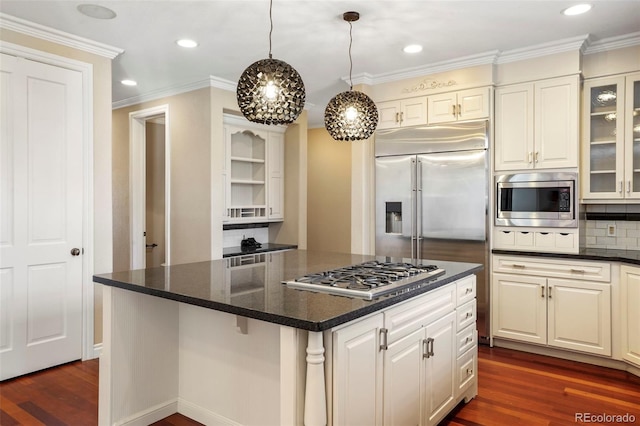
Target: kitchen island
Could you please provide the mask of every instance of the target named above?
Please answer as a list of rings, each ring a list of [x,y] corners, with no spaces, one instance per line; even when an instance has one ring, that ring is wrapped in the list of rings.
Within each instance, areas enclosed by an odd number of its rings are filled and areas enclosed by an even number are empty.
[[[352,326],[381,321],[374,329],[375,363],[383,364],[381,335],[385,335],[384,346],[392,347],[393,339],[406,340],[421,320],[402,322],[396,333],[384,321],[384,312],[403,314],[388,318],[410,318],[397,309],[403,306],[425,318],[442,313],[454,318],[456,294],[475,297],[474,273],[481,269],[481,265],[455,262],[436,262],[446,273],[424,284],[414,285],[411,291],[381,297],[372,301],[291,289],[281,283],[309,273],[365,262],[376,258],[371,256],[290,250],[256,255],[251,263],[237,258],[99,275],[93,281],[104,285],[104,305],[103,350],[100,367],[99,424],[147,424],[178,412],[206,424],[309,424],[348,424],[340,416],[343,399],[337,389],[341,379],[335,372],[349,364],[337,356],[342,353],[336,344]],[[465,381],[463,389],[447,400],[447,409],[455,405],[459,398],[468,400],[476,394],[474,363],[465,369],[475,379]],[[382,394],[382,377],[387,371],[365,371],[362,382],[374,381],[374,395]],[[377,424],[382,424],[382,400],[368,403]],[[418,338],[420,349],[426,344],[425,360],[433,351],[433,340]],[[477,341],[477,335],[464,337],[466,346]],[[474,319],[476,301],[472,300],[473,313],[465,313],[465,319]],[[432,305],[418,301],[426,297],[436,300]],[[452,344],[456,344],[455,326],[454,322]],[[440,301],[448,301],[446,309]]]

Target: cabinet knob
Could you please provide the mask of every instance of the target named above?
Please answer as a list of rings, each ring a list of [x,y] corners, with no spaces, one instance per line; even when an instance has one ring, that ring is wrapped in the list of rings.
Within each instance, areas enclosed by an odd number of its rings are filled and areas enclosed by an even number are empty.
[[[468,368],[466,371],[467,375],[469,376],[473,374],[473,370],[472,368]]]
[[[70,252],[71,255],[74,256],[79,256],[81,252],[79,248],[72,248]]]

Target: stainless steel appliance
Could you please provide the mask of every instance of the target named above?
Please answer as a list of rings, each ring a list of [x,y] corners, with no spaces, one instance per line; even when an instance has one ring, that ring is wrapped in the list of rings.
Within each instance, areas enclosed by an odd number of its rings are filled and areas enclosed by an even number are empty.
[[[496,200],[497,204],[495,222],[499,226],[557,227],[578,227],[578,222],[576,211],[576,191],[577,173],[562,172],[550,173],[527,173],[495,176],[497,193]]]
[[[417,263],[370,261],[355,265],[309,274],[284,283],[288,286],[294,288],[338,295],[357,297],[369,300],[388,294],[409,291],[414,287],[425,283],[445,273],[445,270],[439,268],[435,265],[428,265]]]
[[[380,255],[416,259],[447,260],[480,263],[486,267],[477,276],[478,330],[483,343],[489,340],[489,314],[488,263],[489,251],[487,223],[489,181],[487,121],[481,121],[377,131],[375,136],[376,224],[376,254]]]

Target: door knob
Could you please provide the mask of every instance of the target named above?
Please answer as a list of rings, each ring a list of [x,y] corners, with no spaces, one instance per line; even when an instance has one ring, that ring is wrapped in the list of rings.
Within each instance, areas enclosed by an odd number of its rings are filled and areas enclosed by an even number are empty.
[[[79,248],[72,248],[70,252],[72,256],[79,256],[81,252]]]

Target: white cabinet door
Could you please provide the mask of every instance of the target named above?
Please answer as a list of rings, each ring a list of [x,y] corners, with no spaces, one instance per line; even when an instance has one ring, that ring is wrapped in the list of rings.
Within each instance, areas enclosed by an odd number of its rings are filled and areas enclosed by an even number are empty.
[[[269,220],[282,220],[284,217],[284,134],[278,133],[270,133],[268,144],[268,159],[267,163],[268,173],[268,183],[267,187],[268,195],[268,211],[267,213]]]
[[[82,358],[82,331],[83,151],[83,91],[82,73],[2,54],[0,80],[0,198],[1,202],[0,225],[0,381],[5,379]]]
[[[622,325],[622,357],[627,361],[639,367],[640,367],[640,269],[623,265],[621,268],[621,290],[620,299],[622,303],[621,309]]]
[[[497,88],[495,92],[495,167],[496,171],[574,167],[578,167],[579,80],[578,76],[571,76]]]
[[[455,92],[453,93],[446,93],[434,95],[430,95],[428,98],[428,123],[432,124],[455,121],[457,120],[457,96]]]
[[[579,139],[578,135],[579,123],[579,76],[573,76],[548,80],[535,83],[534,138],[535,151],[533,155],[536,168],[555,168],[578,167],[578,153]]]
[[[533,86],[529,84],[517,85],[497,88],[495,92],[495,171],[526,169],[533,168],[534,135],[533,126]]]
[[[458,388],[456,378],[457,341],[456,336],[456,312],[451,313],[427,326],[426,331],[426,345],[428,353],[426,360],[425,383],[425,408],[424,417],[427,425],[435,425],[447,413],[454,407],[456,392]]]
[[[379,120],[377,128],[379,130],[398,127],[400,122],[400,116],[401,108],[400,101],[388,101],[386,102],[381,102],[377,104],[378,112],[379,116]]]
[[[379,116],[379,120],[377,128],[378,130],[401,127],[427,124],[427,97],[417,97],[408,99],[382,102],[377,104]]]
[[[457,92],[458,110],[458,120],[470,120],[490,117],[489,116],[490,96],[490,92],[489,88],[484,87]]]
[[[611,286],[607,284],[568,280],[548,279],[547,284],[548,316],[548,345],[602,355],[610,356],[612,348],[611,343]]]
[[[546,344],[547,340],[546,284],[546,278],[494,273],[492,281],[492,327],[494,336],[541,344]]]
[[[485,118],[489,116],[489,88],[484,87],[454,92],[428,96],[428,123],[431,124]]]
[[[640,198],[640,72],[625,76],[624,139],[625,141],[624,150],[625,162],[624,171],[625,179],[625,198],[630,199],[636,199]]]
[[[401,126],[410,126],[427,124],[427,97],[418,97],[416,98],[412,98],[401,101],[401,117],[400,115]]]
[[[425,332],[423,327],[390,345],[384,354],[384,394],[383,398],[384,426],[420,425],[421,421],[422,396],[425,392],[424,386],[425,366],[423,359]]]
[[[379,345],[379,332],[383,325],[383,314],[374,316],[333,332],[333,425],[382,425],[382,417],[383,358]]]

